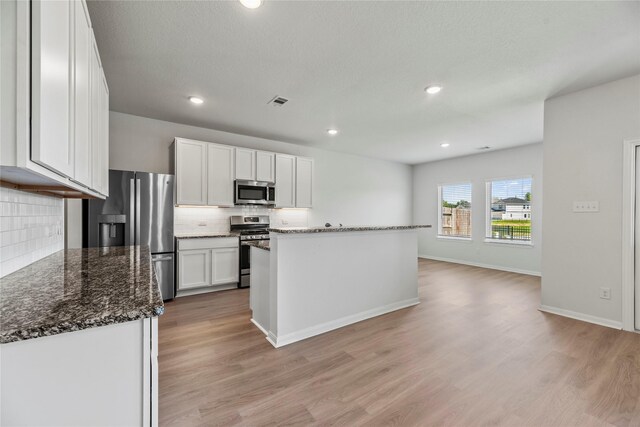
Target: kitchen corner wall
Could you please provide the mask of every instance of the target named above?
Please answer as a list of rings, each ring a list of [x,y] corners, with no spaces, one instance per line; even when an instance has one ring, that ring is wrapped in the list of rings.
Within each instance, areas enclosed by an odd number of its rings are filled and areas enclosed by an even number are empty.
[[[544,215],[543,226],[545,247],[542,260],[542,305],[549,310],[611,326],[620,327],[622,318],[622,230],[623,140],[640,138],[640,74],[580,91],[550,99],[545,102],[544,121]],[[576,213],[572,211],[572,201],[599,201],[599,213]],[[600,287],[611,288],[611,299],[599,298]]]
[[[63,199],[19,191],[2,187],[0,191],[0,278],[5,276],[51,254],[64,248],[64,214]]]
[[[419,256],[529,274],[540,275],[542,251],[542,168],[543,146],[539,143],[508,149],[492,151],[480,154],[421,164],[414,167],[414,222],[419,223],[431,223],[434,228],[419,231]],[[512,178],[532,176],[532,246],[505,244],[507,243],[484,243],[487,210],[486,181]],[[438,185],[455,183],[472,183],[472,241],[438,239]]]
[[[115,112],[110,112],[110,169],[133,170],[160,173],[174,173],[170,161],[170,147],[175,137],[179,137],[314,158],[313,208],[306,210],[275,209],[268,211],[274,224],[281,225],[282,218],[291,226],[298,224],[313,226],[322,225],[326,223],[352,225],[395,225],[412,223],[412,168],[408,165],[304,146],[146,118]],[[187,232],[195,226],[197,231],[217,231],[228,226],[229,215],[242,214],[251,208],[176,208],[175,232]],[[339,139],[331,139],[326,145],[339,144]],[[198,222],[207,224],[199,227]]]

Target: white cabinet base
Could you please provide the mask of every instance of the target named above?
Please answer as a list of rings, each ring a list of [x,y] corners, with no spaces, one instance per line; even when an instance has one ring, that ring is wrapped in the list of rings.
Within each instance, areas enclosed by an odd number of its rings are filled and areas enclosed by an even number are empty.
[[[157,425],[157,317],[128,322],[0,345],[1,408],[0,415],[0,425],[59,426],[76,426]]]

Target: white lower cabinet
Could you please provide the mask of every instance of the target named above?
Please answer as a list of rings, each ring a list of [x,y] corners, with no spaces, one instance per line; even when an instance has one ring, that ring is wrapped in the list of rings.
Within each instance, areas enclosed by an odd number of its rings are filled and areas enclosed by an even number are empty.
[[[219,248],[211,249],[211,284],[216,285],[228,283],[238,282],[239,270],[239,249],[237,246],[230,248]]]
[[[232,288],[236,286],[239,280],[239,240],[235,237],[227,238],[212,238],[178,239],[178,260],[177,297],[191,294]]]
[[[1,351],[0,375],[2,379],[2,390],[12,390],[0,395],[0,426],[158,426],[157,317],[154,317],[10,343],[2,344]]]
[[[209,249],[200,249],[198,250],[186,250],[178,252],[178,260],[179,264],[178,269],[179,273],[178,286],[178,290],[182,290],[202,287],[210,285],[210,273],[211,257]]]

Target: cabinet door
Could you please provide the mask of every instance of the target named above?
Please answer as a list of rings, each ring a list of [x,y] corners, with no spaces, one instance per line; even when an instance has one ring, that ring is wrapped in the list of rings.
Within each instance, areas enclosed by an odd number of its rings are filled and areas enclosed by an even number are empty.
[[[245,180],[249,180],[256,181],[256,151],[254,150],[242,148],[235,148],[235,163],[236,161],[235,179]]]
[[[33,1],[32,6],[31,57],[32,61],[31,80],[32,87],[31,98],[32,115],[31,142],[31,157],[33,161],[70,178],[74,178],[74,151],[72,133],[71,97],[72,93],[71,78],[73,4],[68,0],[59,1]]]
[[[211,275],[211,284],[214,285],[238,282],[239,278],[239,250],[237,246],[232,248],[217,248],[211,250],[211,256],[212,260],[211,265],[212,270]]]
[[[176,139],[176,179],[177,199],[176,203],[180,205],[207,205],[207,180],[206,173],[207,151],[207,143],[198,141]]]
[[[233,147],[209,143],[208,148],[207,173],[207,186],[208,198],[207,196],[208,205],[217,206],[234,206],[234,176],[235,152]]]
[[[109,197],[109,91],[103,67],[100,71],[102,85],[101,86],[101,113],[102,117],[100,121],[101,126],[100,131],[102,153],[100,167],[100,171],[102,175],[101,182],[101,193]]]
[[[74,180],[88,187],[92,187],[92,180],[91,171],[92,167],[91,148],[91,87],[90,83],[92,46],[91,28],[85,3],[81,1],[76,1],[72,3],[74,11],[74,58],[73,75],[74,101],[73,105],[74,115]]]
[[[276,165],[275,200],[275,206],[280,208],[295,207],[295,157],[293,156],[281,154],[276,154]]]
[[[275,154],[273,153],[258,151],[256,154],[256,180],[259,181],[271,182],[271,183],[275,182]]]
[[[103,177],[101,169],[103,166],[103,152],[102,123],[103,119],[102,110],[102,91],[101,87],[102,83],[102,74],[100,61],[95,40],[92,36],[92,47],[90,53],[90,86],[91,92],[90,96],[91,106],[91,112],[90,116],[91,122],[91,159],[92,163],[91,172],[91,188],[99,192],[104,194],[103,189]]]
[[[182,290],[209,286],[211,281],[211,251],[207,249],[198,250],[178,251],[178,278],[177,289]]]
[[[313,179],[313,168],[314,164],[313,159],[308,158],[296,157],[296,207],[301,208],[312,208]]]

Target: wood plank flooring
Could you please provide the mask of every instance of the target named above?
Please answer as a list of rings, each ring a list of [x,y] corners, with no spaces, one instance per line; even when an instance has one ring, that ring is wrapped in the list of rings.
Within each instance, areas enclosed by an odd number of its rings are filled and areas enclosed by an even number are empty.
[[[166,313],[159,319],[159,340],[160,426],[218,425],[318,425],[479,426],[492,425],[519,426],[640,426],[640,336],[537,311],[540,300],[540,279],[534,277],[443,262],[419,260],[420,305],[381,316],[278,349],[273,348],[258,329],[249,322],[248,290],[236,290],[181,298],[166,305]]]

